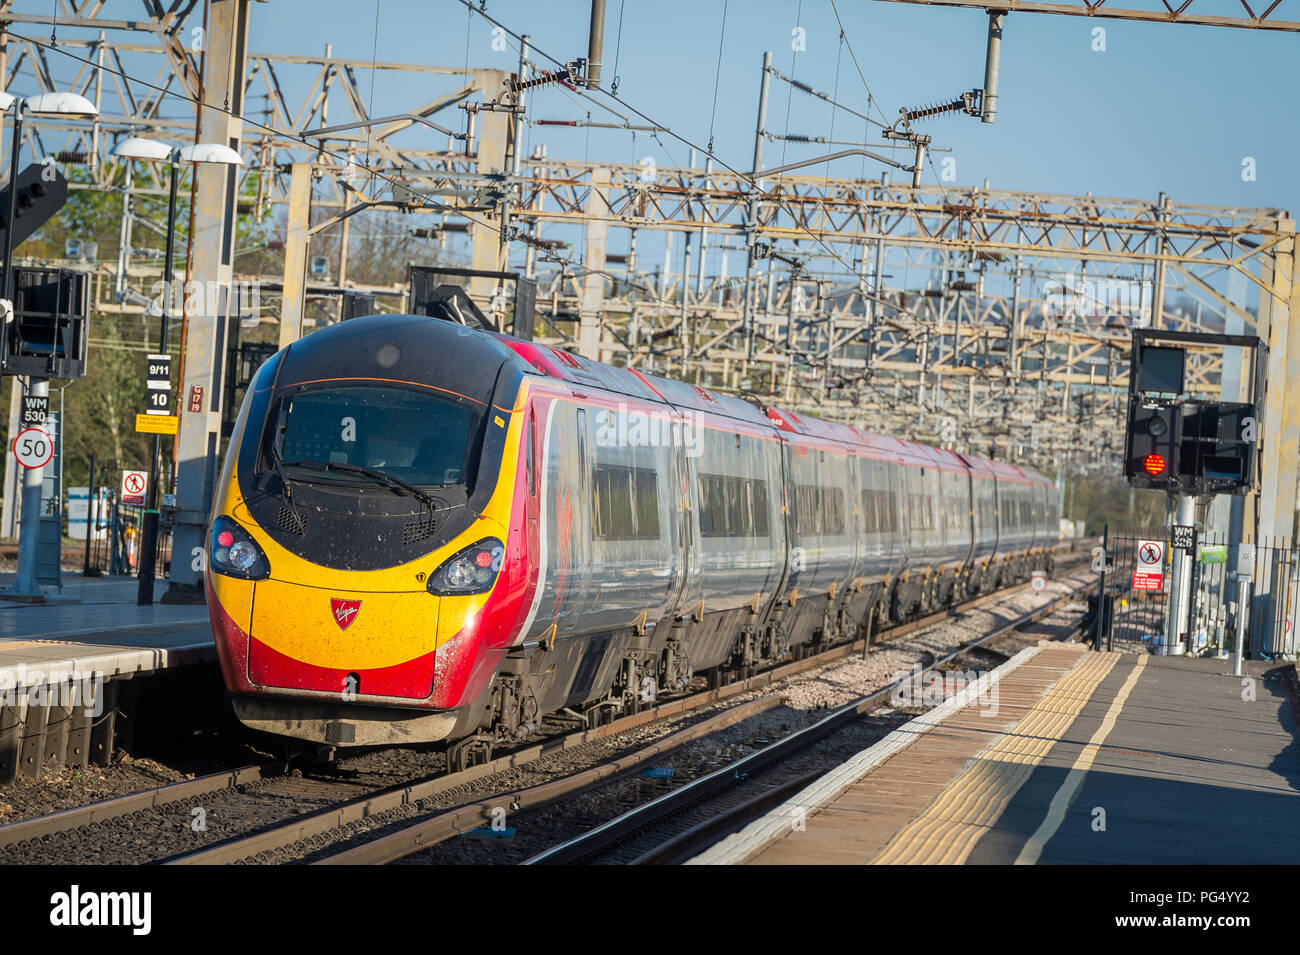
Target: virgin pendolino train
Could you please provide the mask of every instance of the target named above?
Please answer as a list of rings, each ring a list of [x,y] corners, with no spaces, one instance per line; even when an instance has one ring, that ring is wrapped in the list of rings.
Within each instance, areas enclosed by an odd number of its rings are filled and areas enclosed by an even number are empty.
[[[327,327],[277,352],[255,374],[235,425],[213,509],[205,587],[223,675],[243,724],[283,736],[337,746],[448,740],[453,766],[484,760],[496,744],[528,735],[546,714],[568,708],[595,724],[682,688],[700,672],[717,679],[854,637],[870,618],[901,620],[1028,577],[1031,568],[1048,568],[1058,533],[1056,495],[1047,479],[1012,466],[757,405],[680,382],[597,363],[545,346],[422,316],[370,316]]]

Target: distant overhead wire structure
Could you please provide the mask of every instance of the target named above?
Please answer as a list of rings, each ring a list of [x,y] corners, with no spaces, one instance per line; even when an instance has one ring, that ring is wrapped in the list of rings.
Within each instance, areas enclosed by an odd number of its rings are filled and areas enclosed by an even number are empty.
[[[245,128],[250,201],[287,209],[303,221],[302,243],[364,211],[394,209],[466,221],[473,249],[515,245],[524,273],[536,277],[547,336],[558,345],[574,340],[591,357],[680,375],[697,383],[916,437],[1042,465],[1108,460],[1125,384],[1128,326],[1136,317],[1187,330],[1228,317],[1255,326],[1259,299],[1290,300],[1275,278],[1295,236],[1276,211],[1180,206],[1168,201],[1095,199],[936,184],[916,187],[874,179],[789,175],[777,167],[738,169],[609,88],[597,85],[465,0],[457,1],[510,37],[525,67],[519,72],[405,65],[370,60],[249,54],[246,87],[267,86],[269,117],[226,106]],[[177,102],[202,114],[223,109],[222,100],[204,102],[187,52],[158,40],[158,52],[171,59],[158,76],[139,69],[110,42],[8,33],[7,43],[38,56],[10,57],[10,71],[61,58],[78,63],[83,90],[98,77],[120,77],[121,108],[105,108],[96,132],[102,144],[118,129],[182,136],[194,123],[161,108]],[[512,96],[550,87],[596,115],[574,123],[664,137],[710,160],[705,170],[661,167],[648,179],[636,164],[519,155],[508,165],[509,140],[484,140],[489,123],[540,130],[557,121],[529,98],[527,114],[510,112]],[[463,77],[463,86],[406,112],[374,117],[355,75],[367,69]],[[872,94],[837,6],[844,47],[868,95],[865,112],[772,69],[772,76],[878,129],[891,123]],[[290,107],[281,71],[318,71],[308,103]],[[745,252],[748,267],[740,274],[705,273],[704,251]],[[418,125],[448,138],[445,150],[394,144],[391,136]],[[430,117],[457,102],[469,106],[464,133]],[[97,155],[90,128],[70,126],[69,151]],[[101,188],[121,181],[114,162],[95,159],[89,173]],[[317,218],[286,190],[302,168],[316,183],[304,193]],[[638,231],[665,235],[664,253],[635,251]],[[630,236],[629,254],[608,262],[605,248],[615,235]],[[323,116],[330,90],[344,89],[343,115]],[[173,19],[149,30],[180,37],[184,22]],[[345,187],[350,171],[366,175],[369,188]],[[1209,363],[1196,372],[1214,379],[1222,371]]]

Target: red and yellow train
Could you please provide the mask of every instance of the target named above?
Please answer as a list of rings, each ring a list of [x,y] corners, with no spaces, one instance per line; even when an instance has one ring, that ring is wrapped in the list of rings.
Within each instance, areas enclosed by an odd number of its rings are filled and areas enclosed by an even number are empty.
[[[338,746],[450,740],[453,766],[486,758],[495,744],[528,735],[546,714],[568,708],[595,723],[683,687],[695,674],[743,671],[855,635],[871,615],[900,620],[1024,578],[1049,563],[1058,532],[1056,494],[1046,478],[1011,466],[772,409],[675,381],[588,361],[560,350],[423,316],[370,316],[327,327],[276,353],[256,373],[236,422],[214,506],[205,581],[223,675],[243,723],[270,733]]]

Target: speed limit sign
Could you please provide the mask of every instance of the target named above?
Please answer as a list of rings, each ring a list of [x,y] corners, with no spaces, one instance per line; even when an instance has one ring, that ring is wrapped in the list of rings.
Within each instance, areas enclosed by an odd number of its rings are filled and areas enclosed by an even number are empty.
[[[29,469],[42,467],[52,459],[54,449],[52,440],[47,432],[40,428],[27,428],[16,435],[12,443],[12,448],[18,463]]]

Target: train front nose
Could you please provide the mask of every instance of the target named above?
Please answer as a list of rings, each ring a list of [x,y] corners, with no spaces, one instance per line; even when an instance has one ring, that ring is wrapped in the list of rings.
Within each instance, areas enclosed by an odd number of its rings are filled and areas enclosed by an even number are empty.
[[[345,702],[405,702],[412,705],[428,699],[433,692],[439,598],[425,590],[398,592],[343,590],[269,579],[255,584],[247,668],[249,681],[254,687],[311,694],[329,694]]]

